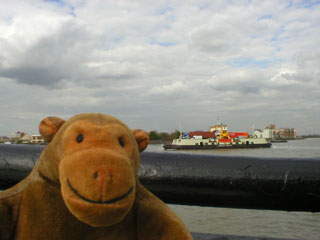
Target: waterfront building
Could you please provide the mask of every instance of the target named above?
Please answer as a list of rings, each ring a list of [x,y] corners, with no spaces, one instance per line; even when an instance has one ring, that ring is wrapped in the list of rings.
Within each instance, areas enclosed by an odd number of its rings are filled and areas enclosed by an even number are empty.
[[[272,129],[276,129],[276,125],[274,124],[269,124],[266,128]]]
[[[254,132],[253,137],[258,138],[263,138],[263,131],[260,129],[254,129]]]
[[[28,134],[24,134],[21,138],[16,141],[19,141],[21,143],[26,144],[30,143],[30,136]]]
[[[29,136],[27,133],[18,131],[18,132],[13,133],[11,136],[11,142],[27,144],[28,143],[36,144],[40,144],[45,142],[44,138],[40,135],[33,135]]]
[[[20,139],[26,135],[28,134],[24,132],[17,131],[17,132],[11,134],[11,138],[14,139]]]
[[[269,139],[277,140],[284,139],[296,139],[296,130],[293,128],[279,128],[278,130],[274,124],[269,124],[263,131],[263,137]]]
[[[273,129],[269,128],[265,128],[263,131],[263,137],[269,139],[273,139]]]
[[[40,135],[32,135],[31,138],[31,143],[36,144],[44,143],[45,142],[43,137]]]
[[[0,143],[10,142],[8,141],[10,141],[10,138],[6,136],[0,136]]]
[[[28,134],[24,132],[19,131],[17,132],[16,132],[12,134],[11,135],[11,142],[20,143],[30,143],[30,136],[28,136]]]

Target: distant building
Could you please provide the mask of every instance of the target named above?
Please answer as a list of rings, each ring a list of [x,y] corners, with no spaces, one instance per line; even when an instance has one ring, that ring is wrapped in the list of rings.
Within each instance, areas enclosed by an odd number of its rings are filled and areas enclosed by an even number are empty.
[[[263,138],[263,131],[260,129],[254,129],[254,134],[252,135],[256,138]]]
[[[269,124],[263,131],[263,136],[264,138],[277,140],[284,139],[295,139],[296,137],[296,130],[293,128],[283,128],[277,129],[275,125],[273,124]]]
[[[30,142],[34,144],[38,144],[43,143],[45,142],[43,137],[40,135],[32,135],[31,138]]]
[[[11,135],[12,139],[20,139],[24,137],[24,136],[28,134],[23,132],[17,131],[19,132],[16,132],[12,134]]]
[[[30,136],[27,135],[29,134],[24,134],[26,135],[22,135],[24,136],[17,140],[21,143],[26,144],[30,143]]]
[[[11,135],[11,142],[18,143],[28,143],[30,142],[30,138],[27,133],[19,131],[17,132],[16,132],[12,134]]]
[[[12,134],[12,136],[11,141],[17,143],[21,143],[26,144],[30,143],[35,144],[40,144],[45,142],[45,141],[41,135],[34,135],[30,136],[26,133],[18,131],[18,132]]]
[[[265,128],[263,131],[263,137],[269,139],[273,139],[273,129],[269,128]]]
[[[0,143],[10,142],[10,138],[6,136],[0,136]]]
[[[293,128],[279,128],[281,129],[276,129],[276,134],[275,132],[276,139],[292,139],[296,138],[296,130]]]
[[[269,124],[266,128],[272,129],[276,129],[276,125],[274,124]]]

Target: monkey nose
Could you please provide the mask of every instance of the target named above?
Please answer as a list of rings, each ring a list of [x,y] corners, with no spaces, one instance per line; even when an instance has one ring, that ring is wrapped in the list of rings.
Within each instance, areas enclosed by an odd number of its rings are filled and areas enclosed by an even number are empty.
[[[100,193],[101,192],[102,192],[105,186],[112,183],[113,175],[113,174],[111,170],[98,170],[100,171],[96,171],[93,176],[96,180],[99,186]]]

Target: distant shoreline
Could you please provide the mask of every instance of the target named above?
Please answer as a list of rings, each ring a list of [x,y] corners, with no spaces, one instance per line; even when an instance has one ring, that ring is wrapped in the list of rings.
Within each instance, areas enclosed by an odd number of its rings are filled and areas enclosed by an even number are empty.
[[[150,140],[149,144],[165,144],[171,141],[169,140]]]

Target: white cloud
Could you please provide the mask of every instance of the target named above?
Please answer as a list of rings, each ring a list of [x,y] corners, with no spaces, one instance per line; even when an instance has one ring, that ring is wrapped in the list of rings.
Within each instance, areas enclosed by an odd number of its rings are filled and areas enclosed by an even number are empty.
[[[318,121],[320,117],[319,100],[320,82],[319,78],[320,52],[318,37],[320,33],[320,4],[306,5],[302,2],[280,1],[252,1],[248,2],[210,1],[157,1],[150,5],[147,1],[126,1],[78,0],[50,1],[34,0],[22,1],[13,0],[1,5],[0,13],[0,99],[8,104],[0,106],[0,111],[5,114],[0,125],[0,135],[7,134],[19,127],[33,130],[44,115],[60,115],[66,118],[78,112],[103,112],[116,115],[126,122],[146,129],[173,130],[181,118],[188,119],[186,125],[191,129],[205,129],[218,116],[233,125],[233,129],[242,129],[245,122],[250,122],[256,118],[263,124],[267,122],[287,122],[289,127],[299,127],[302,131],[307,122],[306,131],[320,132]],[[315,119],[306,121],[304,117],[290,125],[290,115],[298,114],[303,110],[305,115]],[[20,121],[22,116],[27,117],[28,121]],[[194,119],[202,118],[195,123]]]
[[[166,85],[156,86],[153,87],[149,92],[150,95],[156,94],[165,95],[172,95],[176,94],[180,92],[184,92],[186,90],[186,86],[183,82],[179,81],[177,81]]]

